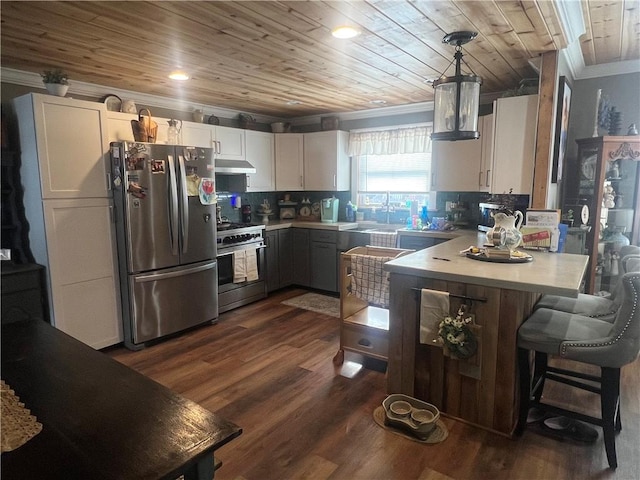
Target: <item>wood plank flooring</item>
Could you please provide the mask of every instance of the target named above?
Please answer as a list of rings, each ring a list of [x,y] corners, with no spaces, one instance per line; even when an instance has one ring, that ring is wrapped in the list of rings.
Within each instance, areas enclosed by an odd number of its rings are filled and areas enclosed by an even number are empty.
[[[373,412],[386,396],[385,379],[380,362],[360,369],[363,358],[347,353],[343,367],[334,367],[332,359],[339,345],[339,319],[284,305],[280,302],[306,292],[300,289],[288,289],[277,293],[262,301],[222,314],[217,324],[198,328],[137,352],[118,347],[106,351],[110,356],[241,426],[245,432],[215,454],[223,463],[215,479],[257,480],[282,479],[442,480],[447,479],[618,479],[640,479],[640,360],[622,370],[622,431],[617,438],[619,468],[614,472],[608,469],[601,434],[596,444],[587,445],[558,441],[529,428],[520,439],[511,439],[444,417],[450,436],[441,444],[425,445],[405,439],[381,428],[373,420]],[[580,401],[597,413],[600,404],[593,395],[573,396],[558,388],[552,395],[569,402]]]

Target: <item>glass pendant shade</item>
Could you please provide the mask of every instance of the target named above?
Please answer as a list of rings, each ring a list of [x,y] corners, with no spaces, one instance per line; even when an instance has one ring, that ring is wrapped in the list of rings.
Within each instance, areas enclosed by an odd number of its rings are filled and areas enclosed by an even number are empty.
[[[431,140],[446,140],[451,141],[473,139],[479,138],[478,125],[479,102],[481,78],[474,75],[461,75],[460,65],[462,57],[460,45],[462,41],[457,37],[458,43],[455,56],[456,66],[455,76],[442,77],[433,82],[434,91],[434,119],[433,132],[431,136]],[[469,32],[456,32],[460,34]],[[449,34],[445,39],[450,36],[455,34]]]

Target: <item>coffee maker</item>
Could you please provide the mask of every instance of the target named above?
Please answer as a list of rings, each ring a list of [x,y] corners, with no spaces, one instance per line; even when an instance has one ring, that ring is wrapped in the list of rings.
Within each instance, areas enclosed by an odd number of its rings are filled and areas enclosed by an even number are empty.
[[[338,219],[338,215],[339,199],[333,197],[331,198],[326,198],[321,200],[321,222],[328,222],[335,223]]]

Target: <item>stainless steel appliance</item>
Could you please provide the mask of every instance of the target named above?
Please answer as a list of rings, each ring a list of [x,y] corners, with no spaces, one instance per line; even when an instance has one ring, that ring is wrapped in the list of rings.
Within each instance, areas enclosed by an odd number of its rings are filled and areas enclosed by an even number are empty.
[[[225,228],[218,231],[217,240],[218,288],[218,307],[220,313],[230,310],[266,297],[267,291],[265,276],[265,246],[263,234],[265,226],[254,224],[237,224],[233,223]],[[255,280],[238,282],[234,283],[234,252],[250,251],[255,249],[256,255],[256,263],[258,278]]]
[[[214,321],[218,316],[217,292],[216,227],[214,168],[214,153],[212,149],[143,143],[111,142],[112,179],[114,196],[125,344],[130,349],[140,349],[147,342],[201,324]]]

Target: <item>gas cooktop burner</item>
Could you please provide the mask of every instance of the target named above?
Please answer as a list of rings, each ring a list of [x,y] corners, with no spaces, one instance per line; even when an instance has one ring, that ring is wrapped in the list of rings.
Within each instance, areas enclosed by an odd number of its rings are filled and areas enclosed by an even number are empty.
[[[219,231],[223,231],[242,228],[253,227],[259,226],[258,224],[248,223],[224,223],[220,224],[217,224],[217,230]]]

